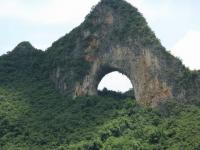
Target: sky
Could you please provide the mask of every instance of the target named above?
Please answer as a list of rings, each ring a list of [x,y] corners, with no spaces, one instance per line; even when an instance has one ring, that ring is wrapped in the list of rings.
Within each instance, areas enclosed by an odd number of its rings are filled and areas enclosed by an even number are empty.
[[[90,12],[91,8],[99,2],[99,0],[28,0],[0,0],[0,55],[12,50],[17,44],[23,41],[30,41],[34,47],[44,50],[51,46],[52,43],[62,36],[69,32],[83,21],[86,15]],[[137,7],[146,19],[149,25],[166,48],[169,51],[174,55],[180,58],[186,66],[193,70],[196,69],[200,69],[200,16],[199,18],[200,10],[200,0],[131,0],[126,0],[134,6]],[[114,73],[116,79],[116,74],[120,76],[121,74]],[[131,88],[125,85],[124,88]]]
[[[125,75],[124,75],[121,73],[117,71],[113,71],[115,72],[112,72],[108,74],[104,77],[102,79],[97,88],[99,90],[104,90],[102,89],[106,88],[113,91],[120,92],[124,93],[125,92],[133,88],[132,84],[129,78]]]

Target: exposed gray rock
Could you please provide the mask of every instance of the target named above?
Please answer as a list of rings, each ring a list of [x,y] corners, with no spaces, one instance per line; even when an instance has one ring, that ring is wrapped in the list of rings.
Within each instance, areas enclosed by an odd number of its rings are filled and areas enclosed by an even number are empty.
[[[155,106],[165,101],[173,98],[184,99],[189,95],[186,88],[180,87],[179,83],[182,82],[182,78],[187,69],[182,65],[181,61],[169,54],[162,45],[148,26],[145,20],[137,10],[137,9],[122,0],[102,0],[86,18],[86,20],[77,28],[67,35],[54,43],[54,45],[46,52],[50,54],[59,49],[59,56],[66,56],[64,65],[59,62],[56,65],[50,75],[56,86],[63,93],[67,93],[72,92],[74,97],[86,95],[97,95],[97,86],[103,76],[112,71],[118,71],[126,75],[131,81],[133,85],[136,98],[139,103],[146,105]],[[71,60],[78,60],[89,64],[89,67],[83,75],[80,80],[73,80],[73,77],[80,74],[73,68],[75,66],[67,67]],[[199,82],[199,76],[194,82]],[[63,48],[59,45],[64,45]],[[65,43],[69,44],[65,46]]]

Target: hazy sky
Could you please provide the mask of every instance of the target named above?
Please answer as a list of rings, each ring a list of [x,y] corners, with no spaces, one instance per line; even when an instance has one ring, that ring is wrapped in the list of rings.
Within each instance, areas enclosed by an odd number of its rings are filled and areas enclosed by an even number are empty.
[[[20,41],[29,41],[37,48],[45,50],[47,47],[51,46],[51,43],[71,30],[82,22],[85,16],[89,13],[92,6],[98,3],[99,0],[28,0],[0,0],[0,55],[12,50]],[[175,55],[182,59],[184,64],[192,69],[200,69],[200,16],[199,18],[200,10],[200,0],[126,0],[137,7],[147,20],[150,26],[161,41],[163,45]]]

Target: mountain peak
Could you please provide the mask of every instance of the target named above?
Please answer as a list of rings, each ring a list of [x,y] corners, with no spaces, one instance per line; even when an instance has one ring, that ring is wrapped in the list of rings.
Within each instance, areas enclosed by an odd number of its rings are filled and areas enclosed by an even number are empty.
[[[116,4],[120,2],[127,3],[126,1],[122,0],[101,0],[100,4],[101,3],[108,4]]]
[[[105,6],[108,6],[115,9],[122,8],[130,7],[128,8],[130,9],[134,8],[131,4],[124,0],[101,0],[102,1],[98,4]]]
[[[23,49],[34,49],[34,48],[29,41],[24,41],[20,43],[16,46],[15,50],[16,49],[20,49],[18,48]]]
[[[36,50],[35,49],[29,41],[24,41],[20,43],[14,48],[13,52],[28,52]]]

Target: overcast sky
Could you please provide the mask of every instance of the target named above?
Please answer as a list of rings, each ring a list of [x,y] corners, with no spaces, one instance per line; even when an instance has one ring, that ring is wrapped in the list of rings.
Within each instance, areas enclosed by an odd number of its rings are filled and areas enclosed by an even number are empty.
[[[34,47],[45,50],[47,47],[51,46],[51,43],[70,31],[81,23],[90,11],[91,7],[98,3],[99,0],[28,0],[0,0],[0,55],[12,50],[20,41],[30,41]],[[200,69],[200,16],[199,18],[200,10],[200,0],[126,0],[137,7],[147,20],[150,26],[167,49],[173,54],[182,59],[184,64],[192,69]]]

